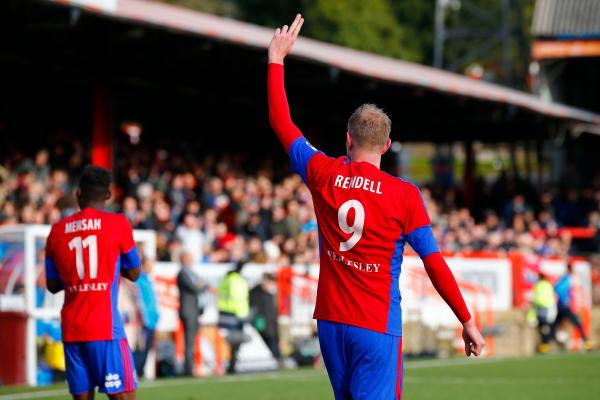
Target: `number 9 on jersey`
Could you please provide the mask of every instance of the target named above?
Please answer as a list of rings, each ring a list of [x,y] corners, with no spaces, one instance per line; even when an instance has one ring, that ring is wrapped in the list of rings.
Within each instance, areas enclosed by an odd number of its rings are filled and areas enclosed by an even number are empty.
[[[357,200],[353,199],[347,201],[341,205],[338,211],[338,223],[340,228],[344,233],[353,235],[346,241],[340,242],[339,251],[349,251],[358,243],[362,236],[365,219],[365,211],[361,202]],[[355,217],[352,225],[348,225],[348,214],[351,208],[355,210]]]

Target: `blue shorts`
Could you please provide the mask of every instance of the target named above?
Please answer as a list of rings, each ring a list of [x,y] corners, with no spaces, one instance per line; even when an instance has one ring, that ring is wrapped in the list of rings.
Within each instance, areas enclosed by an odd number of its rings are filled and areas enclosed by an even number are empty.
[[[402,393],[403,364],[402,359],[402,337],[389,335],[358,327],[321,320],[318,320],[318,333],[322,355],[333,388],[335,400],[400,400]]]
[[[137,385],[137,379],[132,354],[126,339],[121,340],[81,342],[64,342],[67,380],[70,394],[83,394],[94,390],[99,386],[99,392],[111,394],[136,391]]]

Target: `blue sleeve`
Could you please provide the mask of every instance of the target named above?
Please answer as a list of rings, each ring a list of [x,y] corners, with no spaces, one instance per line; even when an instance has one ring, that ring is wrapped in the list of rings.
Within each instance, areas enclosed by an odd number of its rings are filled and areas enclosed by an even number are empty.
[[[566,305],[570,303],[571,290],[572,286],[571,280],[569,276],[565,275],[555,285],[554,289],[558,297],[560,302]]]
[[[141,266],[141,261],[136,246],[133,246],[128,252],[121,254],[121,265],[123,269],[133,269],[137,268]]]
[[[407,235],[407,241],[419,256],[423,258],[431,254],[440,251],[434,237],[431,226],[427,225],[416,229],[411,232]]]
[[[138,287],[141,299],[138,303],[139,305],[139,309],[142,320],[144,326],[147,326],[148,314],[146,305],[146,301],[145,292],[147,289],[147,279],[146,273],[142,272],[139,277],[135,284]]]
[[[46,280],[60,280],[60,275],[58,270],[55,264],[51,258],[47,256],[46,255],[45,262],[45,272]]]
[[[311,145],[304,137],[300,137],[293,142],[290,147],[289,152],[290,161],[292,170],[300,175],[305,183],[307,182],[307,167],[310,159],[319,151]]]

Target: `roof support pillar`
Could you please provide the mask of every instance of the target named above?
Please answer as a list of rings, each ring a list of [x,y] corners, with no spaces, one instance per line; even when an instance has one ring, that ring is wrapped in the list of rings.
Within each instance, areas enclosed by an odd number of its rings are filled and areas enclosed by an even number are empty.
[[[530,141],[529,140],[525,140],[523,144],[524,148],[525,163],[526,177],[528,184],[531,184],[533,180],[532,176],[533,176],[532,168],[531,151]]]
[[[464,142],[465,160],[463,182],[463,197],[465,205],[469,207],[473,204],[473,197],[475,177],[475,157],[472,140]]]
[[[112,98],[110,90],[106,82],[97,82],[94,89],[93,100],[92,142],[91,157],[92,164],[113,170],[113,159]]]
[[[544,191],[544,155],[543,142],[539,139],[536,144],[537,167],[537,186],[539,191]]]

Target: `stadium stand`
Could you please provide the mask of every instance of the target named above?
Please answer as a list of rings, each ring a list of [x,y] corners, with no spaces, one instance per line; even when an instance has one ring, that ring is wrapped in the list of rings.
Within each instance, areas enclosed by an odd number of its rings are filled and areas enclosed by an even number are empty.
[[[278,176],[272,166],[250,171],[245,167],[244,157],[225,157],[188,158],[182,153],[141,146],[127,149],[127,157],[121,158],[112,210],[125,213],[135,229],[152,229],[158,232],[158,258],[162,261],[176,261],[180,252],[188,247],[201,248],[198,262],[231,262],[247,257],[256,262],[314,262],[318,261],[316,223],[310,195],[297,176],[289,175]],[[531,185],[502,173],[494,183],[478,180],[475,186],[473,207],[467,208],[462,200],[459,186],[445,191],[433,184],[423,186],[422,193],[441,247],[445,252],[509,252],[516,249],[524,253],[555,256],[598,251],[598,237],[596,232],[600,226],[600,179],[594,180],[590,186],[579,189],[568,177],[562,182],[540,193]],[[75,211],[72,193],[73,181],[87,156],[80,141],[56,145],[33,154],[18,154],[2,161],[0,190],[0,225],[23,223],[49,224]],[[573,235],[586,239],[573,241]]]
[[[309,193],[300,180],[269,154],[278,144],[269,138],[264,103],[264,51],[272,30],[232,20],[143,0],[121,0],[115,9],[80,8],[75,0],[20,0],[0,3],[0,31],[16,40],[0,45],[5,73],[0,78],[3,87],[0,102],[0,228],[29,229],[37,224],[50,224],[74,211],[73,184],[84,164],[91,160],[114,168],[116,180],[110,209],[125,213],[134,227],[157,235],[158,283],[164,321],[179,308],[171,279],[180,253],[187,248],[196,248],[200,271],[225,271],[227,264],[247,257],[260,265],[269,261],[279,266],[280,316],[302,313],[303,321],[311,321],[316,278],[308,270],[318,259],[316,223]],[[461,289],[470,294],[470,306],[481,315],[491,347],[495,337],[497,351],[527,335],[523,309],[528,306],[527,283],[543,268],[559,274],[566,255],[598,253],[600,245],[600,179],[595,162],[598,146],[597,136],[600,114],[539,99],[535,96],[431,68],[302,38],[290,66],[297,72],[287,78],[295,102],[302,106],[298,116],[316,145],[331,153],[343,151],[332,144],[343,131],[348,111],[366,98],[385,106],[397,125],[394,138],[404,142],[462,143],[467,154],[463,187],[457,184],[442,188],[434,183],[424,185],[422,193],[440,245],[477,282],[461,281]],[[493,179],[475,178],[477,159],[472,142],[503,143],[537,149],[537,182],[515,178],[510,172]],[[415,320],[406,321],[417,331],[431,330],[418,317],[423,304],[409,299],[433,297],[408,250],[405,273],[415,293],[405,292]],[[142,142],[134,147],[124,140],[125,127],[132,119],[144,125]],[[34,336],[27,343],[28,384],[36,384],[37,350]],[[42,255],[19,247],[16,265],[37,272],[25,254]],[[600,299],[598,266],[592,266],[594,299]],[[524,339],[513,355],[525,354],[534,347]],[[24,281],[36,290],[42,282],[25,276]],[[585,278],[590,269],[587,260],[579,259]],[[39,314],[28,313],[29,325],[40,320]],[[480,269],[478,276],[467,264],[474,259]],[[176,326],[161,333],[173,335],[177,344]],[[580,297],[587,308],[587,285]],[[490,279],[485,268],[492,266],[496,275]],[[422,353],[423,343],[416,343],[414,353]],[[9,330],[13,336],[24,336],[17,328]],[[505,306],[490,305],[498,296]],[[220,375],[220,362],[215,362],[214,372]],[[197,353],[199,367],[206,355]],[[569,103],[588,109],[589,104]]]

